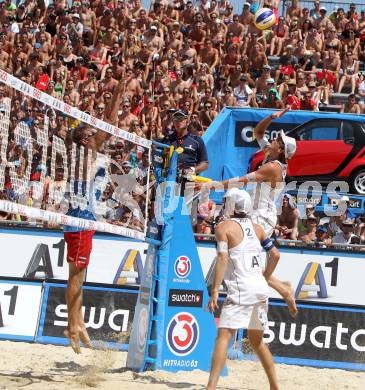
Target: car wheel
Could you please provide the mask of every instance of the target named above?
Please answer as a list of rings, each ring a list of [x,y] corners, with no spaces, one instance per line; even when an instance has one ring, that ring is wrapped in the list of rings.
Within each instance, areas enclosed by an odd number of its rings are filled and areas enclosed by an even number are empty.
[[[365,168],[359,170],[352,174],[350,181],[350,185],[352,192],[357,194],[364,195],[365,195]]]

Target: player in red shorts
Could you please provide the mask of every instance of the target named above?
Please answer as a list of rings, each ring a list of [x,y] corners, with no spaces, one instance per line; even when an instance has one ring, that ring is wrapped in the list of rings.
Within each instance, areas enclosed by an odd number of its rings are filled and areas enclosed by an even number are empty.
[[[92,347],[90,341],[83,318],[82,309],[82,286],[85,279],[86,269],[89,263],[92,247],[92,240],[95,230],[85,230],[69,226],[64,226],[64,237],[67,244],[67,261],[69,264],[69,274],[68,283],[66,291],[66,300],[68,312],[68,326],[64,333],[67,338],[69,338],[71,346],[75,353],[80,353],[80,341],[87,347]],[[94,129],[88,125],[83,124],[75,129],[72,136],[72,142],[76,143],[79,147],[84,146],[84,159],[82,161],[78,153],[76,157],[76,166],[83,164],[84,168],[82,177],[76,176],[79,171],[77,166],[73,191],[76,194],[85,196],[87,180],[91,180],[91,185],[95,177],[105,175],[105,168],[97,167],[93,163],[91,168],[92,172],[87,172],[88,168],[87,161],[88,151],[91,150],[93,161],[96,162],[96,155],[100,150],[105,140],[109,137],[108,133],[99,130],[94,133]],[[114,93],[111,105],[106,108],[104,120],[114,125],[116,124],[119,104],[123,89],[123,84],[119,83]],[[95,217],[93,211],[93,200],[89,199],[88,206],[84,208],[70,206],[67,215],[74,217],[95,221]],[[94,197],[92,184],[90,187],[90,198]]]

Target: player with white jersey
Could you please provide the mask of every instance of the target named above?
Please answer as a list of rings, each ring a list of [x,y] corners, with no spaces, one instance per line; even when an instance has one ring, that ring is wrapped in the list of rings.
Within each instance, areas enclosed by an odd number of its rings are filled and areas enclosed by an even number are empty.
[[[217,243],[217,260],[214,281],[211,292],[211,297],[208,306],[213,313],[218,307],[218,292],[223,279],[227,287],[227,297],[223,305],[220,318],[218,332],[207,390],[216,389],[219,377],[226,361],[227,351],[231,337],[235,335],[236,329],[247,329],[248,338],[251,346],[260,359],[269,380],[271,390],[279,389],[272,356],[267,346],[263,341],[263,333],[268,327],[267,313],[268,309],[269,287],[267,281],[275,269],[280,257],[279,253],[260,225],[253,223],[248,217],[252,207],[251,197],[246,191],[235,188],[227,191],[224,205],[225,215],[230,217],[217,225],[215,231]],[[265,270],[260,265],[260,255],[262,249],[267,250],[268,260]]]
[[[252,194],[253,209],[250,216],[254,222],[262,226],[267,236],[270,237],[274,230],[277,221],[276,198],[281,192],[284,186],[288,159],[292,158],[296,150],[296,142],[294,138],[286,136],[284,132],[280,131],[279,136],[270,143],[265,137],[265,132],[272,120],[282,117],[288,111],[285,109],[272,114],[260,121],[254,130],[254,135],[260,146],[265,152],[265,159],[261,167],[256,171],[241,177],[225,180],[221,182],[211,182],[203,186],[215,187],[220,190],[223,185],[223,189],[242,187],[248,184],[256,186]],[[284,299],[287,302],[289,310],[292,316],[297,315],[297,310],[294,296],[294,292],[289,282],[283,282],[273,277],[268,280],[270,286],[278,292]]]

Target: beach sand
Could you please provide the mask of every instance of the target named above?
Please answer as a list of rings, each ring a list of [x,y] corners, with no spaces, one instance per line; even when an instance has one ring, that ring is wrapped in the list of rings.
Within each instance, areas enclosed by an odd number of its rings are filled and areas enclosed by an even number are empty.
[[[139,390],[188,389],[192,390],[203,389],[209,374],[201,371],[170,373],[159,371],[136,373],[124,369],[127,352],[92,350],[83,349],[81,355],[75,355],[70,347],[6,341],[0,341],[0,389],[54,390],[71,389],[85,389],[90,388],[110,390]],[[285,365],[277,365],[281,389],[286,390],[317,388],[321,390],[328,389],[334,390],[351,389],[365,390],[365,373],[354,372],[330,369],[322,369]],[[228,361],[229,376],[220,379],[219,389],[241,389],[260,390],[269,389],[264,373],[259,362],[235,361]]]

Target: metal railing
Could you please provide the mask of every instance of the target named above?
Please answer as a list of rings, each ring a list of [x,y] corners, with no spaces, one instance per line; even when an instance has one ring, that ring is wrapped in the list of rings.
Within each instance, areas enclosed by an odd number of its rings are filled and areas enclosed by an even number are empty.
[[[342,244],[338,243],[332,244],[325,244],[320,242],[306,243],[300,240],[276,239],[275,241],[281,246],[290,246],[302,249],[310,248],[317,249],[333,249],[348,250],[355,251],[353,250],[365,251],[365,245],[357,244]],[[215,242],[215,234],[205,234],[195,233],[194,235],[197,240],[200,238],[207,241]]]

